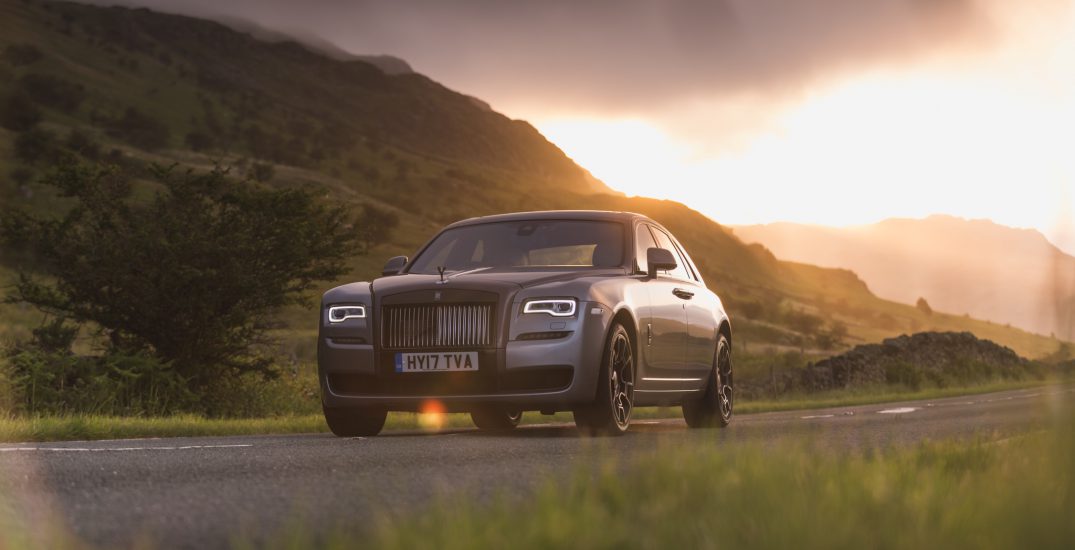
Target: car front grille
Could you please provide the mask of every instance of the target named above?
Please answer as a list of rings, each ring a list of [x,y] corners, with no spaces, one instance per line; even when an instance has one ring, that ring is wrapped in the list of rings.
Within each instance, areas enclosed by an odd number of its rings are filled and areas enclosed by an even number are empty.
[[[381,344],[384,349],[441,349],[464,348],[487,348],[495,345],[493,304],[455,304],[409,305],[386,305],[382,307]]]

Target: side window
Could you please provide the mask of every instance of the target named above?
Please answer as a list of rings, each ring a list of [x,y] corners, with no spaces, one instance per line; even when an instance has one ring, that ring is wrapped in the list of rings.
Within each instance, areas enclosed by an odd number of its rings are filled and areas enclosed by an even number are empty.
[[[677,262],[677,267],[673,270],[666,272],[669,276],[685,280],[692,280],[687,267],[686,263],[676,247],[672,242],[669,236],[659,229],[653,228],[653,232],[659,247],[671,251]]]
[[[647,249],[658,247],[652,236],[650,231],[646,225],[640,224],[636,230],[635,240],[637,265],[639,270],[644,273],[648,272],[647,253]]]

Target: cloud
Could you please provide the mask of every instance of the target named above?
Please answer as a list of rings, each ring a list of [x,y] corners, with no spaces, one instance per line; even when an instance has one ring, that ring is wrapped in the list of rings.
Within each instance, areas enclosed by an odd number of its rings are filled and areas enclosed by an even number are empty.
[[[543,1],[459,0],[362,1],[332,0],[301,2],[288,0],[127,0],[121,3],[198,16],[242,17],[269,28],[318,35],[356,54],[393,54],[408,60],[415,69],[462,91],[514,106],[542,105],[549,111],[617,114],[650,112],[683,102],[729,96],[773,98],[795,94],[813,83],[864,67],[904,63],[940,52],[979,48],[992,39],[994,27],[983,0],[688,0],[657,2],[651,0]]]

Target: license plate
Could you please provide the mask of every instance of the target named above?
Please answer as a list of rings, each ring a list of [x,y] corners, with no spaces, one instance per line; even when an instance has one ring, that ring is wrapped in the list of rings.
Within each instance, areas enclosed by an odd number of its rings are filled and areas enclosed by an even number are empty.
[[[466,371],[478,371],[478,352],[442,352],[440,353],[396,353],[395,358],[395,369],[396,373],[419,372]]]

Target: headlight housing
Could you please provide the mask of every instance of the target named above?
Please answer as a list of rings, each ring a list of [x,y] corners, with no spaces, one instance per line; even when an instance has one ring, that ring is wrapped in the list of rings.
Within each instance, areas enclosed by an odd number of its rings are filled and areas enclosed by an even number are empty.
[[[547,314],[556,317],[570,317],[576,315],[577,305],[576,299],[533,299],[525,302],[523,306],[523,314]]]
[[[366,307],[363,305],[346,305],[344,306],[333,306],[328,308],[328,319],[330,323],[340,323],[349,319],[362,318],[366,318]]]

